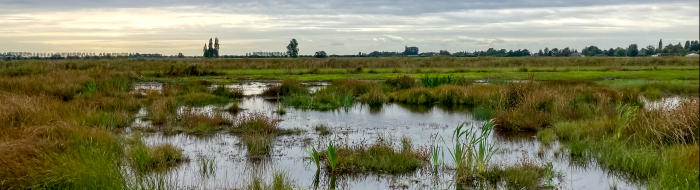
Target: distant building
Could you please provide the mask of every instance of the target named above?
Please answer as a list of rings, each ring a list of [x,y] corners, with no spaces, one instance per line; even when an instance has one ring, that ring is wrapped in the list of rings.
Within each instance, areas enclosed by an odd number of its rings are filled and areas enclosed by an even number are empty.
[[[540,53],[535,53],[531,55],[534,57],[541,56],[538,54]]]
[[[695,53],[692,53],[685,56],[686,57],[700,57],[700,55]]]

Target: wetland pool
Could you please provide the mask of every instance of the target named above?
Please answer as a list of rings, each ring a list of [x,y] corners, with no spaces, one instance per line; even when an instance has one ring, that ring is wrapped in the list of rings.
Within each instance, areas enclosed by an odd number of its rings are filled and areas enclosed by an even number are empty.
[[[328,175],[322,167],[319,173],[304,148],[312,146],[320,151],[325,150],[330,138],[341,144],[365,144],[373,142],[380,138],[397,140],[404,136],[411,139],[413,147],[428,147],[434,144],[439,144],[443,147],[450,147],[454,145],[450,138],[455,128],[463,122],[467,123],[466,127],[479,127],[486,121],[475,120],[469,108],[461,107],[431,106],[420,106],[397,104],[388,104],[378,107],[372,107],[358,103],[349,108],[330,111],[320,111],[296,109],[287,106],[287,113],[280,116],[274,111],[280,106],[276,99],[265,98],[258,96],[269,84],[265,83],[228,84],[226,88],[237,88],[242,90],[246,97],[236,102],[244,111],[235,115],[227,114],[227,119],[234,119],[237,115],[255,112],[260,112],[278,117],[280,127],[287,129],[299,128],[306,131],[300,134],[279,136],[275,138],[270,155],[263,158],[251,158],[247,156],[246,148],[239,137],[223,131],[210,135],[202,136],[190,135],[183,133],[172,135],[159,132],[145,133],[142,138],[147,144],[154,145],[165,143],[170,143],[182,149],[191,160],[164,172],[164,176],[179,188],[190,189],[243,189],[253,174],[268,180],[272,173],[278,171],[287,172],[289,176],[299,188],[310,189],[316,185],[321,189],[455,189],[453,164],[448,156],[444,156],[444,166],[435,173],[429,163],[412,173],[392,174],[368,173],[348,175]],[[560,174],[553,181],[557,189],[644,189],[644,184],[633,178],[615,171],[610,171],[593,160],[572,158],[558,142],[545,145],[539,142],[532,132],[509,133],[494,131],[488,138],[489,142],[500,148],[492,158],[491,165],[507,165],[516,163],[520,159],[533,159],[539,163],[552,163],[554,170]],[[147,111],[143,108],[137,115],[133,126],[141,127],[150,125],[149,121],[140,119],[146,117]],[[230,105],[211,105],[193,108],[200,112],[214,112]],[[203,173],[198,162],[202,159],[214,160],[212,171]],[[313,129],[318,123],[327,126],[332,130],[332,135],[321,135]],[[318,88],[324,84],[320,84],[310,88]],[[496,185],[500,190],[506,187]]]

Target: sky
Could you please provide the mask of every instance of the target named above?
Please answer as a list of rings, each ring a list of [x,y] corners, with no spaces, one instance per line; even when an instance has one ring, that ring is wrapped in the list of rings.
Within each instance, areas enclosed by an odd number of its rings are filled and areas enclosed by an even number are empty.
[[[498,49],[527,49],[533,52],[546,47],[580,49],[592,45],[607,49],[637,44],[640,48],[649,45],[658,46],[659,39],[663,39],[664,45],[698,39],[700,34],[699,5],[698,0],[589,0],[449,0],[445,1],[403,0],[324,0],[303,0],[289,1],[267,0],[252,1],[230,0],[0,0],[0,52],[127,52],[196,55],[202,55],[203,46],[210,38],[218,37],[220,44],[220,55],[243,55],[250,52],[284,52],[290,39],[295,38],[299,43],[300,54],[308,55],[321,50],[338,55],[377,51],[403,51],[405,46],[417,46],[421,52],[434,52],[445,49],[451,52],[485,50],[491,47]]]

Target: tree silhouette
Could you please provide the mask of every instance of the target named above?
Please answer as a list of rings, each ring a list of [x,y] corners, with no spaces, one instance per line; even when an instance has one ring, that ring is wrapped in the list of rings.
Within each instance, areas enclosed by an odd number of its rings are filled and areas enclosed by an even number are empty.
[[[296,39],[292,39],[287,47],[287,53],[290,57],[295,58],[299,57],[298,56],[299,49],[298,47],[298,43]]]
[[[216,38],[216,43],[213,43],[212,38],[210,38],[208,48],[206,43],[204,46],[204,47],[203,51],[204,53],[203,57],[211,58],[215,58],[219,57],[219,47],[218,38]]]
[[[322,50],[323,51],[319,51],[315,52],[314,57],[319,58],[326,58],[327,56],[326,52]]]

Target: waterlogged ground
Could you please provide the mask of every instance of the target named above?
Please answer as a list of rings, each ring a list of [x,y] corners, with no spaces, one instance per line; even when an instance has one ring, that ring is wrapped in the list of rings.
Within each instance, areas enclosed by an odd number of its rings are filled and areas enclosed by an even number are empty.
[[[459,107],[423,106],[412,106],[396,104],[390,104],[378,107],[356,104],[351,108],[332,111],[316,111],[287,108],[287,114],[279,116],[281,128],[300,128],[306,130],[302,134],[276,137],[270,157],[259,159],[247,158],[246,148],[239,138],[224,131],[209,136],[196,136],[184,134],[167,135],[157,132],[144,135],[144,140],[150,144],[171,143],[183,149],[192,160],[167,171],[165,178],[179,187],[202,189],[220,189],[243,188],[253,174],[268,178],[274,171],[286,171],[300,188],[313,188],[317,177],[320,190],[332,187],[340,189],[454,189],[452,164],[447,151],[444,152],[445,165],[435,174],[429,165],[412,173],[400,174],[377,174],[339,175],[331,177],[322,169],[318,177],[316,168],[304,150],[308,146],[314,146],[320,151],[325,149],[329,139],[334,138],[337,142],[350,144],[363,143],[371,143],[380,138],[389,138],[398,139],[403,136],[410,137],[415,148],[437,144],[443,147],[454,147],[450,137],[454,129],[462,122],[468,122],[470,126],[478,127],[484,122],[474,120],[468,109]],[[512,164],[521,159],[533,159],[541,163],[553,162],[554,170],[562,174],[553,180],[558,189],[643,189],[643,184],[606,170],[593,161],[573,158],[556,143],[546,146],[537,141],[534,133],[504,134],[496,131],[489,137],[490,141],[500,148],[492,160],[492,165]],[[273,99],[267,99],[257,96],[270,84],[258,82],[231,84],[225,87],[242,89],[246,97],[238,102],[239,107],[246,109],[243,113],[261,111],[271,115],[277,115],[274,111],[280,105]],[[333,135],[323,136],[313,130],[316,124],[323,124],[332,128]],[[199,159],[214,160],[213,172],[202,171]],[[196,108],[199,112],[210,112],[229,105],[210,105]],[[141,89],[158,89],[160,84],[136,85]],[[151,124],[137,118],[133,126],[143,127]],[[136,117],[144,117],[147,113],[142,109]],[[325,84],[312,84],[312,89],[316,89]],[[235,115],[228,115],[232,120]]]

